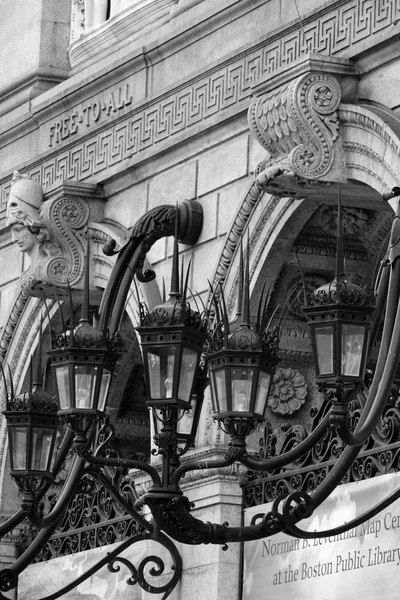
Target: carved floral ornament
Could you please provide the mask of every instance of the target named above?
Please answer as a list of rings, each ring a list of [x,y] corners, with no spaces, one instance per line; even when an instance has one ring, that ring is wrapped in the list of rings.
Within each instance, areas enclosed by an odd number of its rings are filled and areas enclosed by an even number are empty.
[[[271,393],[268,400],[268,404],[273,412],[283,415],[289,415],[299,410],[304,403],[307,393],[307,384],[303,375],[298,370],[288,367],[286,368],[278,368],[274,375]]]

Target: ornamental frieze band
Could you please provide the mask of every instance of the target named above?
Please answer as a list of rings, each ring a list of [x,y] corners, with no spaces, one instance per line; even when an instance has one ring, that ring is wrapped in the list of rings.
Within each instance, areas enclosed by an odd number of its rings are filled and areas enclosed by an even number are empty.
[[[148,101],[145,106],[129,104],[130,94],[124,86],[104,91],[102,103],[96,98],[79,110],[73,107],[66,115],[67,122],[57,119],[50,121],[41,157],[34,163],[19,167],[46,188],[61,180],[85,180],[136,155],[144,158],[177,142],[176,136],[187,135],[193,126],[203,122],[204,127],[211,126],[216,116],[232,117],[232,111],[246,110],[253,89],[264,81],[284,72],[310,51],[331,55],[347,56],[351,46],[375,43],[375,38],[392,29],[400,19],[400,6],[396,0],[354,0],[350,2],[341,0],[333,5],[328,2],[317,12],[303,19],[302,28],[295,22],[285,31],[272,36],[240,54],[230,58],[221,67],[215,67],[203,76]],[[0,180],[0,187],[9,188],[11,177],[11,172]],[[4,213],[6,199],[3,193],[0,210]],[[86,127],[88,117],[92,126]],[[79,141],[83,129],[87,130]]]

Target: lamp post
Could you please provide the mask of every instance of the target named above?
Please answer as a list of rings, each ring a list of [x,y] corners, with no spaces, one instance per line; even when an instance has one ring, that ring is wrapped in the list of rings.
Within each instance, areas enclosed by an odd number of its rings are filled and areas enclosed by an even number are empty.
[[[115,343],[120,319],[133,275],[147,281],[153,274],[142,272],[144,257],[152,243],[161,236],[181,233],[182,221],[192,222],[187,202],[183,208],[165,207],[144,216],[133,230],[128,244],[121,250],[102,301],[96,327],[89,324],[87,281],[81,321],[77,327],[64,330],[58,339],[60,347],[50,352],[52,366],[56,373],[60,403],[59,413],[74,433],[73,448],[79,460],[91,467],[116,500],[152,536],[166,544],[162,531],[175,540],[192,545],[204,543],[222,544],[259,539],[284,530],[298,537],[309,537],[295,525],[299,520],[310,515],[340,481],[382,412],[400,357],[400,308],[394,309],[398,302],[397,280],[400,275],[396,252],[388,263],[392,274],[387,287],[382,283],[378,291],[378,303],[387,297],[388,311],[384,333],[386,338],[377,362],[375,379],[382,379],[382,384],[373,383],[362,417],[354,432],[349,431],[346,411],[349,398],[362,386],[373,306],[364,292],[347,282],[343,266],[342,235],[339,231],[337,272],[333,283],[309,295],[305,311],[309,321],[316,363],[317,381],[332,401],[331,411],[310,436],[289,452],[263,460],[247,453],[246,438],[266,418],[268,394],[277,358],[278,331],[273,326],[274,315],[267,315],[268,297],[261,299],[255,321],[250,318],[248,265],[241,256],[239,304],[236,319],[230,320],[221,289],[212,290],[212,303],[202,312],[189,307],[187,283],[180,285],[176,243],[174,251],[172,284],[169,299],[153,309],[140,305],[140,334],[147,390],[146,404],[152,410],[156,433],[155,440],[161,459],[161,470],[155,465],[109,456],[92,448],[90,430],[104,411],[113,366],[118,358]],[[237,462],[255,471],[271,470],[289,464],[306,452],[322,438],[331,423],[353,448],[339,459],[337,466],[318,487],[313,495],[298,491],[278,500],[269,511],[250,526],[239,527],[205,522],[193,517],[189,500],[183,494],[180,484],[182,477],[190,471],[225,467]],[[208,368],[215,420],[231,437],[225,456],[217,460],[180,462],[180,458],[193,443],[200,414],[203,389],[206,383],[204,363]],[[133,505],[128,503],[101,471],[109,467],[140,469],[149,475],[153,486]],[[17,575],[30,561],[38,547],[34,542],[22,560],[0,577],[0,589],[10,589]],[[72,483],[67,482],[64,494],[43,523],[43,528],[66,510],[68,494],[81,476],[78,468]],[[152,525],[138,513],[144,504],[149,507],[156,524]],[[365,521],[389,502],[387,498],[362,516]],[[28,516],[34,519],[38,497],[34,490]],[[390,245],[398,241],[396,216]],[[341,532],[354,527],[354,520],[339,528]],[[179,580],[180,572],[172,580],[168,594]],[[16,524],[13,518],[0,532]],[[198,223],[199,207],[194,205]],[[176,553],[169,547],[177,565]]]

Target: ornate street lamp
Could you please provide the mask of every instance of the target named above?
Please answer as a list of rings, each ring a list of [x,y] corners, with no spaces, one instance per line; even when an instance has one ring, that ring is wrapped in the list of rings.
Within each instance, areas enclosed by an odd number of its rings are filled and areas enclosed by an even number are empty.
[[[168,301],[151,310],[141,304],[139,329],[147,388],[146,404],[152,410],[160,463],[150,464],[116,457],[103,452],[111,436],[96,449],[91,446],[90,430],[105,413],[106,401],[113,365],[118,356],[115,346],[118,327],[133,275],[149,280],[149,273],[141,273],[145,255],[156,239],[174,233],[182,224],[182,213],[191,221],[187,203],[183,212],[172,207],[161,207],[144,216],[132,230],[131,237],[117,259],[100,307],[99,328],[95,329],[88,323],[88,297],[84,297],[82,318],[78,326],[64,331],[50,354],[60,397],[60,414],[75,433],[74,448],[77,466],[48,516],[40,520],[35,509],[36,491],[28,517],[43,528],[43,539],[48,540],[50,528],[65,511],[86,464],[113,497],[141,526],[148,536],[161,542],[174,558],[176,570],[168,589],[168,594],[179,580],[181,569],[176,548],[166,536],[186,544],[218,544],[259,539],[284,531],[299,537],[320,536],[326,532],[305,533],[295,524],[311,514],[341,481],[378,421],[385,405],[400,358],[400,307],[398,303],[398,281],[400,277],[399,250],[393,251],[400,237],[397,227],[400,217],[396,216],[390,243],[392,251],[387,261],[391,276],[381,280],[377,296],[380,308],[387,301],[383,338],[372,384],[359,421],[353,433],[348,429],[347,402],[363,383],[370,323],[373,307],[364,291],[346,281],[343,264],[342,237],[339,231],[336,278],[332,283],[308,295],[305,312],[309,321],[317,368],[317,380],[334,403],[330,411],[308,437],[287,452],[264,459],[247,453],[246,438],[266,417],[268,394],[277,358],[277,331],[270,331],[272,318],[267,316],[268,299],[261,299],[255,321],[250,320],[248,262],[244,270],[241,257],[238,313],[230,323],[221,288],[212,292],[213,305],[206,314],[192,310],[187,301],[187,282],[180,290],[176,242],[171,289]],[[335,425],[343,439],[350,445],[312,495],[300,491],[277,499],[272,508],[249,526],[240,527],[204,522],[192,516],[190,503],[179,486],[182,478],[189,471],[227,467],[236,462],[258,472],[282,468],[297,460],[317,444],[325,434],[330,424]],[[50,419],[44,422],[43,433],[36,435],[37,458],[32,457],[36,417],[27,416],[23,423],[11,403],[6,414],[10,423],[13,472],[24,476],[29,467],[46,467],[45,472],[50,472],[50,454],[41,449],[56,446]],[[203,356],[208,367],[215,421],[232,436],[228,449],[222,458],[209,461],[179,461],[193,442],[199,421],[205,378],[203,367]],[[150,490],[132,505],[102,471],[111,468],[140,469],[152,479]],[[11,568],[0,572],[0,590],[9,590],[16,585],[17,576],[43,546],[41,534]],[[392,495],[361,516],[365,521],[398,497]],[[350,530],[360,522],[356,519],[330,531],[329,535]],[[150,508],[155,524],[149,522],[137,512],[145,504]],[[0,527],[0,534],[7,532],[21,519],[19,514]],[[32,412],[35,404],[29,400],[26,413]],[[19,445],[27,452],[23,457],[16,451]]]
[[[211,395],[213,406],[213,417],[225,431],[234,437],[246,438],[260,423],[265,422],[268,397],[275,367],[278,361],[277,354],[278,343],[277,328],[272,333],[267,318],[268,295],[264,302],[261,297],[256,323],[251,323],[250,318],[249,287],[249,265],[243,266],[243,252],[241,248],[238,302],[236,318],[229,322],[222,291],[219,300],[214,292],[215,318],[210,337],[210,350],[207,357],[211,388]]]
[[[61,334],[55,337],[52,341],[53,349],[48,352],[50,359],[50,366],[54,370],[57,387],[59,406],[58,414],[65,420],[75,433],[86,432],[96,423],[97,418],[104,415],[112,373],[116,362],[120,355],[116,350],[116,337],[111,338],[107,332],[100,331],[91,325],[89,319],[89,253],[87,252],[81,319],[76,327],[64,328]]]
[[[171,282],[171,290],[167,301],[150,310],[141,303],[140,318],[140,325],[137,329],[139,334],[143,357],[144,372],[146,383],[146,405],[155,409],[165,408],[169,406],[187,410],[191,408],[192,397],[196,381],[196,377],[205,341],[207,337],[205,315],[191,309],[186,299],[187,291],[187,283],[181,293],[179,289],[179,272],[177,248],[176,238],[173,265],[173,274]]]
[[[372,314],[376,308],[370,293],[355,284],[348,281],[345,272],[342,233],[342,221],[341,200],[339,191],[338,206],[338,233],[337,240],[336,273],[333,281],[318,288],[314,291],[305,290],[306,303],[303,309],[308,321],[316,371],[316,381],[320,387],[334,403],[334,414],[345,419],[347,414],[347,403],[360,388],[364,381],[369,345],[369,337]]]
[[[32,381],[33,366],[31,358],[29,391],[15,395],[10,373],[10,392],[7,391],[7,384],[3,369],[1,368],[4,386],[7,396],[7,407],[3,414],[6,416],[9,444],[11,474],[23,494],[22,507],[27,513],[35,503],[35,497],[46,488],[54,478],[54,465],[56,456],[57,444],[61,428],[61,423],[57,414],[58,406],[55,397],[43,390],[41,380],[41,326],[39,343],[36,379]]]
[[[175,226],[174,247],[172,266],[171,287],[168,299],[150,310],[144,303],[140,302],[140,325],[137,330],[140,337],[146,386],[146,404],[151,410],[153,420],[154,440],[159,452],[163,457],[162,486],[154,485],[150,491],[150,495],[174,496],[183,494],[177,487],[170,484],[171,467],[179,466],[179,457],[193,445],[201,410],[205,378],[200,378],[204,383],[201,390],[198,379],[200,372],[200,363],[207,335],[207,321],[205,313],[193,310],[187,300],[188,286],[188,278],[180,283],[178,255],[178,227],[179,213],[177,209]]]

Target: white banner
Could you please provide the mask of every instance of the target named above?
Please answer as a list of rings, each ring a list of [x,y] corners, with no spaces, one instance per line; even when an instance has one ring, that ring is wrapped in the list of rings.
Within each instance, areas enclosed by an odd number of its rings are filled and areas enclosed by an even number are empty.
[[[400,500],[396,502],[367,522],[340,535],[308,540],[297,539],[283,534],[244,544],[244,577],[243,600],[321,600],[347,600],[361,598],[365,600],[393,600],[400,597],[399,584],[400,550]],[[300,528],[310,531],[328,530],[354,519],[400,487],[400,473],[378,477],[365,481],[339,486],[328,500],[319,507],[311,518],[297,524]],[[245,522],[249,525],[254,515],[268,512],[270,504],[245,509]]]

